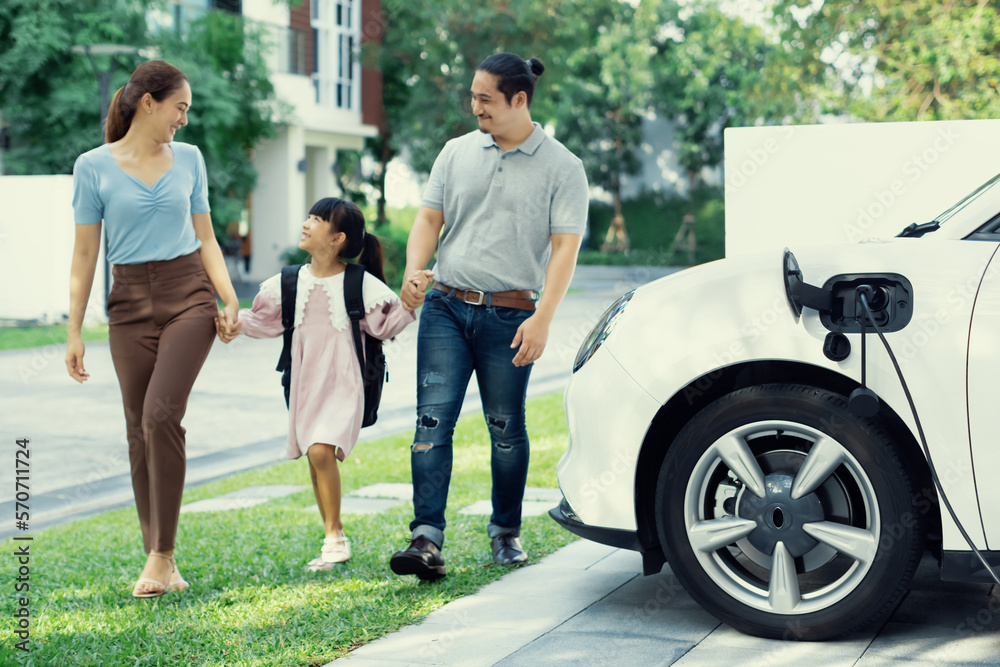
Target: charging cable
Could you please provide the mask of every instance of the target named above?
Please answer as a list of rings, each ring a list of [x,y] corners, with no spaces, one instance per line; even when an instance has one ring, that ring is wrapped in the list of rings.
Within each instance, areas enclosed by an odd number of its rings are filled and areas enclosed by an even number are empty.
[[[884,335],[876,322],[872,311],[868,303],[865,292],[872,293],[872,288],[866,285],[861,285],[856,291],[856,296],[860,300],[869,321],[882,342],[894,367],[911,410],[924,453],[928,462],[932,479],[942,501],[962,536],[998,586],[1000,586],[1000,578],[973,543],[969,535],[958,518],[939,480],[913,400],[898,363]],[[862,329],[862,344],[864,344],[864,329]]]

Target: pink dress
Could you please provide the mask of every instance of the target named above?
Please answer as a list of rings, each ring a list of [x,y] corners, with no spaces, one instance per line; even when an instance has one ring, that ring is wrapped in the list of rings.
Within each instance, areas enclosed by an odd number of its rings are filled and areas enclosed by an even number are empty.
[[[343,294],[345,272],[325,278],[314,277],[308,264],[299,270],[291,354],[292,366],[289,402],[289,429],[287,452],[289,458],[300,458],[314,442],[335,445],[338,459],[342,461],[349,455],[359,436],[363,410],[362,380]],[[362,291],[366,314],[361,323],[361,332],[383,340],[393,337],[416,319],[416,314],[405,310],[396,294],[386,285],[370,274],[365,272]],[[251,309],[241,309],[239,313],[243,333],[255,338],[269,338],[282,336],[279,274],[263,282]]]

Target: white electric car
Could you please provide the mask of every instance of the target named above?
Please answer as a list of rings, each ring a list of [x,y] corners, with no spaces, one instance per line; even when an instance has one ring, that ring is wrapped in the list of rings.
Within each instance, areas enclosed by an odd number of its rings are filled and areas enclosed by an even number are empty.
[[[720,619],[745,633],[771,638],[822,639],[877,624],[897,606],[925,549],[937,556],[944,581],[995,582],[990,566],[1000,565],[1000,445],[1000,175],[927,224],[911,225],[895,238],[845,246],[778,249],[771,255],[727,259],[688,269],[625,294],[605,314],[580,349],[565,397],[571,444],[557,467],[563,502],[549,514],[565,528],[590,540],[642,552],[645,574],[659,574],[665,561],[695,600]]]

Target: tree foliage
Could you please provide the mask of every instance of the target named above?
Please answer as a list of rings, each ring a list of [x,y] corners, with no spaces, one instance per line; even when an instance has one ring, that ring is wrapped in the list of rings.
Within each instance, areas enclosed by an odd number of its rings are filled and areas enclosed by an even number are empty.
[[[282,110],[275,100],[262,53],[261,35],[238,16],[214,11],[178,30],[151,31],[147,22],[148,10],[156,4],[151,0],[4,0],[5,11],[0,13],[0,108],[11,146],[4,154],[4,171],[13,174],[69,174],[78,155],[102,143],[98,79],[86,56],[72,52],[72,45],[115,44],[134,46],[148,56],[153,52],[183,70],[190,80],[194,100],[189,125],[179,133],[178,140],[198,145],[206,160],[209,177],[209,197],[217,233],[221,236],[227,222],[238,220],[257,179],[250,159],[253,148],[273,135]],[[146,59],[139,55],[93,56],[94,67],[112,71],[109,96],[127,81],[133,69]]]
[[[416,174],[427,173],[445,142],[477,127],[467,101],[475,67],[490,54],[502,51],[540,58],[546,65],[532,107],[532,116],[583,159],[591,182],[615,195],[624,177],[638,172],[644,118],[654,114],[674,123],[674,155],[691,177],[722,162],[724,128],[810,119],[818,112],[849,113],[866,120],[968,119],[996,117],[1000,111],[1000,46],[997,39],[998,6],[984,0],[867,0],[773,0],[770,26],[754,25],[722,9],[716,0],[506,0],[414,2],[383,0],[380,21],[366,21],[363,30],[379,30],[381,40],[361,56],[383,72],[384,115],[379,135],[367,142],[368,160],[359,154],[341,155],[339,178],[349,192],[377,192],[384,213],[385,173],[389,161],[401,155]],[[73,44],[112,43],[159,47],[164,58],[181,66],[191,78],[195,103],[191,122],[179,138],[200,145],[210,168],[213,213],[220,224],[238,218],[256,177],[249,157],[254,147],[267,140],[281,116],[261,58],[259,37],[236,17],[216,12],[189,26],[185,34],[150,33],[144,17],[157,0],[0,0],[0,106],[11,142],[3,163],[8,173],[69,173],[76,155],[100,143],[98,86],[87,58],[69,51]],[[97,64],[116,68],[110,88],[122,85],[140,56],[105,57]],[[360,168],[374,161],[374,171]]]
[[[0,108],[11,144],[4,156],[4,168],[10,174],[37,174],[70,173],[77,155],[101,143],[102,136],[98,82],[90,63],[85,56],[71,51],[73,45],[108,43],[147,47],[145,14],[148,3],[141,0],[118,0],[112,3],[93,0],[4,0],[5,8],[0,14]],[[102,70],[112,69],[111,91],[124,84],[141,59],[136,55],[94,56],[95,64]]]
[[[476,65],[485,57],[499,50],[540,57],[546,65],[532,108],[532,118],[555,129],[555,136],[583,160],[591,183],[610,192],[618,205],[621,181],[641,169],[637,153],[643,146],[643,119],[655,113],[678,124],[676,155],[691,174],[720,163],[722,156],[722,130],[728,126],[798,117],[804,104],[793,78],[800,65],[758,29],[720,11],[714,3],[679,3],[674,0],[551,0],[489,0],[473,5],[457,0],[443,0],[432,4],[387,0],[384,42],[377,52],[384,79],[385,119],[379,138],[368,147],[382,164],[402,153],[414,171],[426,174],[445,141],[476,128],[466,101]]]
[[[642,118],[650,112],[653,89],[653,38],[656,33],[656,1],[652,0],[635,7],[617,0],[599,0],[588,4],[588,12],[575,15],[576,25],[570,26],[577,39],[565,41],[567,75],[554,95],[556,137],[583,160],[589,182],[610,192],[614,200],[616,217],[622,215],[620,191],[623,177],[638,173],[641,165],[636,154],[643,140]]]
[[[461,0],[440,0],[434,3],[396,3],[385,36],[382,61],[387,81],[387,119],[400,144],[406,147],[410,164],[418,172],[427,173],[445,141],[476,129],[469,105],[469,90],[477,65],[490,54],[506,51],[527,57],[538,56],[546,65],[532,109],[533,115],[543,118],[552,112],[547,92],[554,79],[560,79],[560,64],[548,57],[553,48],[550,37],[566,19],[559,11],[574,3],[564,0],[545,3],[534,0],[492,0],[471,4]]]
[[[371,46],[371,57],[383,73],[383,123],[378,137],[368,142],[367,148],[378,165],[373,185],[380,193],[392,185],[384,183],[385,166],[396,156],[403,156],[415,173],[427,173],[444,144],[450,139],[474,130],[477,126],[469,105],[469,89],[477,65],[490,54],[504,51],[541,59],[547,68],[539,82],[532,108],[532,118],[544,124],[553,117],[553,97],[566,76],[566,49],[560,47],[561,40],[579,38],[567,25],[577,25],[577,15],[592,3],[575,0],[490,0],[472,4],[459,0],[442,0],[432,3],[383,0],[383,43]]]
[[[827,0],[817,9],[803,0],[779,0],[775,9],[785,46],[799,53],[804,77],[819,98],[827,99],[827,111],[849,113],[864,120],[881,121],[948,120],[994,118],[1000,114],[1000,52],[997,4],[983,0],[955,0],[947,3],[936,0],[874,0],[862,3],[851,0]],[[824,91],[834,91],[834,95],[823,95]]]
[[[654,102],[657,112],[675,123],[676,160],[687,170],[693,186],[702,168],[719,166],[723,158],[723,138],[725,128],[779,122],[809,113],[794,86],[793,68],[778,45],[766,38],[761,28],[721,11],[717,5],[707,3],[695,9],[671,3],[664,5],[660,21],[660,37],[657,44],[654,93]]]

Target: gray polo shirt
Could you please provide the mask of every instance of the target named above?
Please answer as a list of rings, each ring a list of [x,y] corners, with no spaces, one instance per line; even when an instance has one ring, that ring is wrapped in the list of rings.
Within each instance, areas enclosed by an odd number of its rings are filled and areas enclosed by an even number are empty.
[[[435,279],[454,288],[495,292],[526,289],[541,290],[551,251],[551,234],[583,234],[587,220],[589,193],[583,162],[534,122],[534,131],[520,146],[505,152],[494,141],[492,135],[477,130],[448,142],[435,161],[421,205],[444,212],[444,225],[438,248]]]

